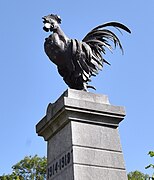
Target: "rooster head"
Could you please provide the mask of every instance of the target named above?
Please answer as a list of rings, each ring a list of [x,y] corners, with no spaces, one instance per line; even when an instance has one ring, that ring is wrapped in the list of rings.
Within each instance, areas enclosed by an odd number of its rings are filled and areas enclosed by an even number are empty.
[[[43,20],[44,25],[43,30],[47,32],[51,31],[51,32],[57,29],[58,28],[60,23],[61,23],[61,18],[57,15],[51,14],[46,16],[45,16],[42,18]]]

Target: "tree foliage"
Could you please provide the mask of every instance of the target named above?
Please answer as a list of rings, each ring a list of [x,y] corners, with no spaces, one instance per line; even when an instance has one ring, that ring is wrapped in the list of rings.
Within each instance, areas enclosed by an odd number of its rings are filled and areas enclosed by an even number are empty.
[[[146,174],[141,173],[143,172],[137,171],[132,172],[128,173],[128,180],[154,180],[154,174],[152,177]],[[150,164],[144,168],[146,168],[146,169],[150,168],[154,169],[154,164]],[[149,151],[148,155],[151,157],[154,157],[154,151]]]
[[[0,180],[45,180],[46,178],[46,171],[47,161],[46,157],[41,158],[36,155],[34,156],[27,156],[22,160],[20,161],[16,164],[12,166],[12,174],[8,175],[6,175],[0,176]]]
[[[152,168],[154,169],[154,164],[150,164],[144,168],[147,168],[145,169]],[[154,151],[149,151],[148,155],[151,157],[154,157]]]
[[[149,164],[149,165],[144,168],[146,169],[150,168],[154,169],[154,164]],[[151,157],[154,157],[154,151],[149,151],[148,155]],[[154,180],[154,173],[151,178],[153,180]]]
[[[137,171],[135,171],[128,173],[128,180],[149,180],[149,176],[148,175],[136,170]]]

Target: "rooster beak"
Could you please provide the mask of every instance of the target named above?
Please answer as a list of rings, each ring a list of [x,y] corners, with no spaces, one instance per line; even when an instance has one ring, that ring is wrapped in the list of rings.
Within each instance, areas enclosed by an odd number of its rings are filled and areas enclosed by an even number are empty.
[[[50,28],[51,28],[51,24],[49,23],[44,23],[44,25],[43,30],[47,32],[49,32]]]
[[[45,23],[44,26],[48,29],[50,29],[51,25],[50,23]]]

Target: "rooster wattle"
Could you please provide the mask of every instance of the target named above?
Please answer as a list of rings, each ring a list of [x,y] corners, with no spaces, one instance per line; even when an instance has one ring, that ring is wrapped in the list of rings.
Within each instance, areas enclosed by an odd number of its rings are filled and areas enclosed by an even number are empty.
[[[53,32],[49,37],[45,39],[44,48],[47,55],[52,62],[57,65],[58,71],[63,78],[65,82],[70,88],[80,90],[87,90],[87,88],[94,88],[93,86],[89,86],[88,83],[90,81],[91,76],[96,76],[102,68],[104,63],[111,64],[102,57],[102,53],[106,54],[105,53],[106,48],[112,51],[112,47],[110,41],[114,44],[115,48],[118,45],[123,52],[123,49],[119,39],[113,32],[104,27],[110,26],[114,27],[119,30],[122,29],[130,33],[132,32],[124,25],[120,23],[116,22],[109,22],[98,26],[93,29],[84,37],[82,41],[77,40],[68,38],[61,29],[60,26],[61,21],[60,17],[56,15],[51,14],[43,17],[43,21],[44,25],[43,29],[47,32]]]

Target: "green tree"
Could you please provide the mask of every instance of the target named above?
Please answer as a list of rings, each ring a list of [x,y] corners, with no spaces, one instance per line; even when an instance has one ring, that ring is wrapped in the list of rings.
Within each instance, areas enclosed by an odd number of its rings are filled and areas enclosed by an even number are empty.
[[[46,171],[47,161],[46,157],[41,158],[36,155],[34,156],[27,156],[22,160],[16,164],[12,166],[13,172],[12,170],[12,174],[8,175],[6,175],[0,176],[0,180],[45,180],[46,178]]]
[[[150,168],[154,169],[154,164],[149,164],[149,165],[144,168],[146,169]],[[154,157],[154,151],[149,151],[148,155],[151,157]],[[153,180],[154,180],[154,173],[151,178]]]
[[[149,176],[148,175],[136,170],[137,171],[135,171],[128,173],[128,180],[149,180]]]

